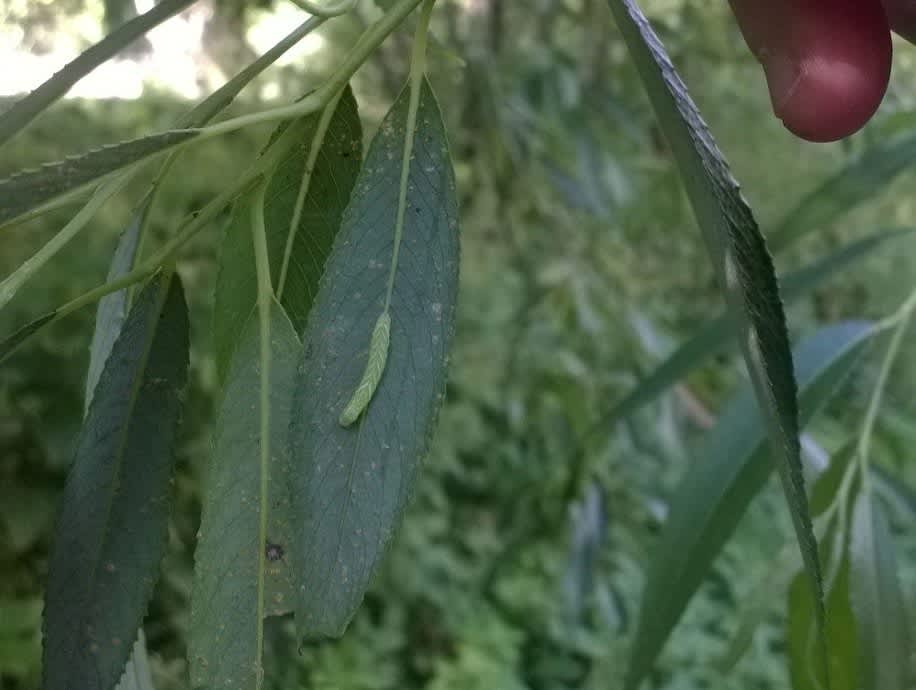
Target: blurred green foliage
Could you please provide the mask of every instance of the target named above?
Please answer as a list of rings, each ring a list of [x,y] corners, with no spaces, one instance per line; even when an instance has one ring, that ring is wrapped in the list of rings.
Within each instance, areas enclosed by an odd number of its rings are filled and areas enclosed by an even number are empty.
[[[436,17],[432,76],[447,116],[462,200],[463,286],[446,409],[407,521],[359,614],[342,640],[296,648],[289,620],[269,621],[267,686],[344,690],[525,690],[618,687],[648,557],[674,481],[689,468],[704,417],[742,375],[732,358],[721,359],[624,424],[582,445],[586,483],[570,484],[577,447],[594,420],[699,321],[719,311],[712,275],[674,169],[603,0],[517,3],[443,1]],[[37,687],[40,655],[40,611],[50,528],[79,425],[92,312],[87,309],[50,329],[0,369],[0,689]],[[761,74],[744,50],[722,3],[657,0],[645,2],[765,228],[852,155],[891,132],[916,127],[913,48],[902,56],[888,103],[873,125],[847,144],[817,147],[792,139],[771,116]],[[768,572],[791,529],[777,488],[758,498],[663,653],[653,688],[783,688],[788,681],[783,646],[785,590],[771,593],[763,623],[733,672],[718,671],[746,599]],[[216,375],[208,343],[218,223],[188,246],[179,265],[191,302],[194,348],[167,558],[146,626],[157,688],[186,687],[185,638],[202,469],[208,447]],[[63,102],[5,148],[0,174],[166,126],[189,105],[157,93],[139,102]],[[106,206],[93,225],[0,315],[2,335],[103,280],[116,237],[148,179],[144,178]],[[789,313],[796,332],[845,317],[882,317],[916,285],[916,251],[884,250],[829,283]],[[156,210],[153,242],[161,242],[185,215],[198,208],[255,155],[267,132],[253,129],[193,149],[183,157]],[[813,236],[776,263],[785,271],[880,227],[916,225],[915,176],[910,172],[866,206]],[[875,457],[914,486],[916,469],[909,456],[916,441],[916,348],[908,347],[877,428]],[[354,85],[370,134],[405,74],[407,33],[394,38]],[[812,430],[830,451],[853,436],[873,380],[872,362]],[[6,275],[61,227],[68,210],[3,233],[0,274]],[[893,512],[910,611],[916,611],[916,541],[912,505]],[[358,18],[329,25],[323,63],[331,64],[359,32]],[[314,86],[314,66],[282,73],[282,93],[291,97]]]

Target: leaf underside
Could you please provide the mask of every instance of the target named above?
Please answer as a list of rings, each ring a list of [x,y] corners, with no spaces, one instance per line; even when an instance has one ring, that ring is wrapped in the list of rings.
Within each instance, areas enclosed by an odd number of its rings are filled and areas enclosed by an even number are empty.
[[[214,444],[208,467],[201,525],[197,547],[191,611],[191,631],[189,651],[193,687],[254,687],[258,668],[257,637],[258,570],[260,566],[259,518],[260,447],[259,408],[260,363],[258,314],[254,309],[243,327],[230,367],[215,427]],[[269,476],[268,535],[269,553],[277,558],[267,560],[265,578],[265,612],[271,616],[291,611],[292,597],[289,567],[290,516],[288,486],[289,467],[286,446],[293,389],[302,347],[282,307],[274,301],[271,310],[271,463]]]
[[[296,609],[297,628],[302,639],[340,635],[358,607],[388,541],[398,523],[430,439],[445,389],[448,344],[453,330],[459,259],[456,192],[444,126],[431,86],[424,80],[421,90],[413,157],[410,163],[405,223],[391,304],[390,349],[383,377],[367,409],[353,427],[341,428],[338,418],[359,382],[367,360],[371,333],[384,305],[392,254],[409,95],[406,89],[389,111],[372,143],[324,275],[303,337],[304,353],[294,401],[291,441],[294,524],[293,559],[300,578]]]
[[[180,408],[180,396],[188,374],[188,318],[180,281],[160,274],[153,278],[137,299],[111,352],[98,383],[77,446],[74,462],[67,480],[50,557],[44,624],[44,690],[110,690],[121,676],[149,600],[165,548],[169,489],[174,457],[173,445]]]

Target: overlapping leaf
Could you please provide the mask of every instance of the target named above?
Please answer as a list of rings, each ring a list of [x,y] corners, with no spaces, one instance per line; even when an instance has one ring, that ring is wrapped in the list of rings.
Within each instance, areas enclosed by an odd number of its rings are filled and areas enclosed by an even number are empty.
[[[690,469],[675,492],[668,515],[651,562],[632,651],[627,687],[635,688],[648,672],[687,604],[701,583],[715,558],[732,533],[751,500],[760,491],[773,469],[763,421],[749,386],[730,403],[698,453],[699,462]],[[796,354],[800,383],[802,420],[809,419],[854,367],[872,333],[870,326],[860,321],[825,327],[799,346]]]
[[[410,162],[405,223],[390,309],[392,319],[389,355],[382,379],[366,411],[352,427],[342,428],[337,419],[354,391],[366,365],[371,333],[383,308],[392,254],[409,93],[402,93],[382,123],[374,139],[330,258],[302,340],[305,350],[294,403],[291,441],[293,450],[294,564],[301,578],[295,614],[300,635],[307,638],[341,634],[357,608],[403,510],[429,442],[445,388],[447,348],[453,328],[459,258],[456,193],[443,122],[431,88],[424,79],[420,95],[413,157]]]
[[[155,582],[165,546],[168,495],[174,457],[173,444],[188,363],[188,318],[179,278],[160,274],[144,289],[130,313],[103,369],[77,445],[74,463],[67,480],[50,557],[44,625],[44,690],[96,689],[109,690],[121,677]]]
[[[286,452],[293,387],[301,353],[301,345],[282,307],[274,301],[271,309],[270,464],[268,506],[260,506],[260,402],[257,393],[260,384],[259,319],[255,309],[245,321],[229,368],[216,423],[213,450],[208,467],[201,528],[198,539],[191,613],[190,660],[193,687],[214,687],[255,688],[260,663],[258,641],[262,634],[258,617],[258,572],[261,564],[259,525],[261,510],[267,509],[269,554],[265,574],[265,612],[272,615],[290,611],[292,600],[288,558],[290,523],[288,483],[289,466]]]
[[[288,277],[282,295],[282,303],[297,333],[302,332],[327,259],[359,171],[362,148],[362,134],[355,100],[348,86],[341,98],[329,126],[310,181],[290,260]],[[214,345],[217,367],[221,377],[225,375],[238,335],[238,324],[246,318],[256,301],[256,282],[253,246],[249,229],[250,194],[240,199],[222,244],[214,314]],[[272,277],[277,285],[293,212],[310,147],[320,115],[316,113],[290,125],[298,128],[297,137],[302,145],[291,150],[274,172],[265,200],[265,222]]]

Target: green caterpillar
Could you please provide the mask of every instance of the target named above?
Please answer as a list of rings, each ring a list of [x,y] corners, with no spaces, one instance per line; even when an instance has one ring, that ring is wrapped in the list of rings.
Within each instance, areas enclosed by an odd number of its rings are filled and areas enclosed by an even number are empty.
[[[368,406],[378,386],[383,374],[387,360],[389,347],[391,320],[390,313],[386,310],[379,316],[372,333],[367,364],[360,382],[338,420],[341,426],[348,427],[354,423]]]

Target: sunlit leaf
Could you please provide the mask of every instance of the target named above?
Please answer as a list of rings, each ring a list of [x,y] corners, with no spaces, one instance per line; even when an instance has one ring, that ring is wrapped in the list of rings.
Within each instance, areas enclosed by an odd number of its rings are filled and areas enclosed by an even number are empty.
[[[732,400],[697,454],[698,462],[689,469],[676,491],[650,565],[631,656],[627,687],[635,688],[646,675],[689,601],[707,574],[713,561],[731,535],[752,499],[762,488],[773,470],[771,453],[767,447],[765,426],[749,385]],[[797,348],[796,356],[800,384],[801,420],[807,421],[829,397],[853,368],[872,334],[869,323],[853,322],[823,328]]]
[[[405,223],[390,308],[392,318],[389,353],[382,379],[365,412],[352,427],[342,428],[338,419],[361,378],[366,365],[371,334],[384,305],[392,254],[409,96],[405,89],[389,112],[374,139],[337,238],[308,321],[303,342],[305,350],[294,403],[292,432],[294,533],[293,558],[300,580],[295,618],[301,637],[340,636],[359,604],[401,516],[429,442],[445,388],[447,350],[453,328],[459,260],[456,193],[444,126],[432,89],[424,79],[420,95],[413,155],[410,162]]]
[[[302,332],[328,256],[359,171],[362,149],[362,133],[355,100],[348,86],[342,97],[329,126],[311,178],[296,235],[281,302],[298,334]],[[251,193],[236,202],[233,218],[222,241],[214,311],[214,346],[218,372],[224,377],[238,336],[238,324],[247,317],[257,299],[254,253],[249,226]],[[289,152],[274,173],[265,198],[265,225],[272,275],[276,288],[281,274],[281,266],[291,222],[308,154],[320,114],[315,113],[293,124],[300,145]]]
[[[850,590],[852,606],[858,631],[861,667],[857,690],[904,690],[908,685],[911,649],[906,612],[898,575],[891,533],[880,503],[863,490],[857,498],[853,513],[850,541],[851,575]]]
[[[158,274],[143,291],[130,313],[104,367],[78,442],[74,462],[67,479],[49,561],[44,624],[44,690],[110,690],[121,676],[149,600],[165,548],[169,489],[174,459],[174,440],[180,409],[180,396],[188,374],[188,317],[179,278]]]
[[[259,666],[258,575],[260,564],[259,520],[262,508],[259,497],[260,476],[259,389],[260,381],[259,320],[254,310],[241,328],[238,346],[231,361],[215,427],[213,451],[209,461],[195,564],[189,649],[192,683],[195,687],[220,688],[224,687],[253,688]],[[272,462],[269,475],[268,529],[265,580],[265,614],[281,614],[291,610],[292,602],[288,553],[290,537],[289,495],[287,487],[289,467],[286,451],[293,388],[301,354],[301,345],[283,308],[274,301],[271,313],[271,389],[270,406]]]

